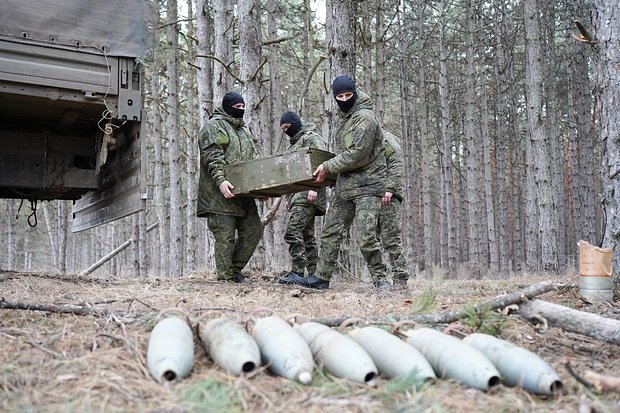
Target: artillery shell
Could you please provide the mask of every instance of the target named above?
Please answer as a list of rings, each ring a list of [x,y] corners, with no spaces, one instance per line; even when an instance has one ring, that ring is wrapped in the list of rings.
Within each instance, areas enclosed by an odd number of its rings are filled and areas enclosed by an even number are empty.
[[[407,342],[419,350],[429,362],[438,376],[453,378],[467,385],[483,390],[487,390],[501,382],[500,374],[490,361],[479,351],[456,338],[430,328],[421,328],[406,332]]]
[[[362,384],[375,385],[378,372],[376,367],[373,361],[366,351],[350,337],[342,334],[322,324],[314,322],[308,322],[294,326],[296,329],[307,342],[316,360],[330,373],[336,376],[348,379]]]
[[[304,384],[309,384],[312,380],[312,371],[314,367],[314,363],[311,352],[308,346],[301,336],[285,321],[279,317],[275,316],[270,316],[258,320],[254,326],[252,334],[258,345],[264,362],[269,365],[269,369],[276,374],[292,380],[296,380]]]
[[[500,373],[503,381],[508,386],[518,386],[536,394],[552,395],[560,392],[563,386],[559,376],[547,363],[534,353],[507,341],[486,334],[476,333],[465,337],[463,341],[483,353],[494,365]]]
[[[194,359],[194,345],[192,332],[188,324],[182,319],[175,317],[168,317],[157,323],[153,329],[150,336],[147,351],[147,363],[148,369],[153,378],[160,383],[186,377],[192,370]]]
[[[215,318],[204,324],[199,324],[199,335],[202,342],[209,355],[214,362],[227,372],[238,376],[244,373],[249,373],[255,370],[256,367],[260,365],[261,360],[260,351],[255,341],[238,322],[225,318]]]
[[[416,371],[417,378],[421,381],[431,380],[436,378],[433,368],[419,351],[396,336],[380,328],[369,326],[368,327],[356,328],[350,331],[349,335],[355,339],[371,357],[381,374],[391,378],[409,375],[412,371]]]

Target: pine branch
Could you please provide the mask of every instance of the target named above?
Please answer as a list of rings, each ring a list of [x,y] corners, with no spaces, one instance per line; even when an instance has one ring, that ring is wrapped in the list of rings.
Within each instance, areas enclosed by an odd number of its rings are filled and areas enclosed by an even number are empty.
[[[372,323],[392,323],[395,321],[409,320],[417,323],[430,325],[437,324],[447,324],[458,320],[472,313],[481,314],[485,312],[507,307],[507,306],[527,300],[548,292],[564,288],[571,287],[562,283],[546,282],[542,282],[498,297],[485,303],[477,304],[457,310],[432,314],[412,315],[397,315],[386,317],[370,317],[362,320]],[[311,321],[319,322],[332,327],[338,326],[351,317],[350,315],[338,318],[313,318]]]

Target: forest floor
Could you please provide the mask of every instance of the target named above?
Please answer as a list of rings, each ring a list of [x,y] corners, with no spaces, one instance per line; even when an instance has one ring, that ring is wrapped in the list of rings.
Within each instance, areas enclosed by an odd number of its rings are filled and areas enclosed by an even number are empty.
[[[408,289],[378,294],[372,292],[367,284],[355,281],[335,281],[329,290],[320,292],[275,284],[278,275],[251,274],[252,284],[235,285],[216,282],[214,274],[193,274],[179,279],[159,278],[136,279],[95,277],[79,279],[69,276],[0,272],[0,300],[13,303],[36,304],[69,304],[84,309],[97,310],[108,315],[86,315],[26,310],[0,309],[0,412],[321,412],[618,412],[620,408],[617,393],[600,394],[583,387],[565,368],[561,359],[567,356],[577,373],[589,370],[618,377],[620,370],[619,347],[552,327],[541,329],[514,315],[490,314],[486,317],[461,320],[457,329],[493,330],[504,338],[535,352],[557,370],[564,384],[563,394],[555,397],[539,397],[517,388],[498,386],[485,393],[444,378],[416,389],[411,383],[379,379],[377,387],[360,386],[319,372],[311,386],[304,386],[273,375],[264,369],[249,377],[235,377],[225,374],[209,360],[199,340],[195,339],[195,363],[191,375],[180,382],[159,384],[150,377],[145,362],[149,334],[160,311],[176,307],[186,311],[195,324],[205,312],[216,310],[242,319],[258,307],[266,307],[281,315],[300,313],[309,317],[378,316],[430,313],[462,308],[543,280],[539,277],[475,280],[413,279]],[[620,320],[620,306],[607,304],[595,306],[586,304],[579,298],[578,290],[573,288],[543,294],[542,299]],[[577,276],[553,279],[575,284]]]

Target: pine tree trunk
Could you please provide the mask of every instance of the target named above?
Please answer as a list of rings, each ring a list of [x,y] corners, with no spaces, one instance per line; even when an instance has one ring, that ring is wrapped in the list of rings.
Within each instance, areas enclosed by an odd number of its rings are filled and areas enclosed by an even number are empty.
[[[600,154],[600,145],[592,129],[592,119],[591,86],[589,62],[589,58],[592,51],[590,46],[576,41],[571,36],[568,45],[570,49],[569,53],[568,68],[571,81],[568,86],[568,118],[573,119],[575,127],[570,128],[570,150],[572,165],[572,173],[570,183],[570,187],[572,191],[572,214],[574,230],[573,240],[583,239],[594,245],[599,245],[601,241],[599,197],[595,194],[600,193],[599,176],[600,171],[592,166],[599,164]],[[567,27],[573,27],[575,21],[589,22],[589,12],[583,0],[577,0],[566,13]]]
[[[176,22],[178,19],[177,0],[167,0],[167,19],[168,23],[166,36],[168,49],[166,58],[167,106],[166,126],[168,138],[168,154],[170,209],[170,231],[169,246],[170,262],[169,275],[174,277],[183,276],[183,243],[184,233],[183,229],[181,192],[180,149],[179,110],[178,82],[179,78],[178,59],[178,31]]]
[[[49,210],[51,208],[48,203],[43,203],[42,205],[46,227],[47,234],[51,253],[52,260],[52,264],[53,268],[57,269],[59,261],[57,244],[55,235],[56,233],[56,229]]]
[[[486,225],[488,237],[488,244],[489,258],[488,262],[491,273],[496,274],[499,269],[499,256],[500,254],[495,222],[494,205],[494,192],[492,186],[493,182],[492,173],[492,165],[491,146],[489,134],[488,107],[487,96],[486,92],[482,94],[481,107],[482,116],[481,117],[482,140],[484,164],[484,194],[486,210]]]
[[[437,242],[435,240],[436,229],[433,224],[435,221],[435,211],[432,207],[430,186],[432,181],[430,170],[430,161],[429,146],[427,138],[430,134],[428,124],[427,100],[426,65],[424,45],[423,39],[419,37],[416,40],[418,55],[417,75],[418,89],[419,96],[416,111],[420,137],[420,161],[422,174],[421,178],[423,210],[423,228],[424,250],[423,268],[427,278],[433,277],[433,268]],[[419,32],[424,32],[425,17],[421,10],[417,23]]]
[[[616,34],[620,33],[620,9],[616,0],[595,0],[595,11],[593,16],[594,30],[594,37],[596,41],[594,72],[596,76],[596,89],[597,93],[596,106],[599,139],[603,145],[602,172],[604,192],[604,210],[606,219],[603,246],[615,249],[613,261],[613,268],[614,278],[618,281],[620,277],[620,252],[617,246],[620,240],[620,215],[618,211],[620,204],[620,145],[618,139],[620,135],[620,96],[618,92],[620,88],[620,57],[617,53],[620,49],[620,37]]]
[[[268,109],[267,103],[263,102],[264,93],[262,86],[262,43],[260,27],[260,2],[256,0],[239,0],[238,5],[240,78],[242,82],[242,93],[246,106],[245,121],[253,135],[257,148],[262,155],[266,156],[271,147],[270,143],[259,139],[264,138],[267,130],[267,121],[263,111]],[[258,247],[250,263],[252,269],[267,269],[267,257],[273,252],[273,233],[269,231],[264,231],[262,240],[263,248]],[[260,213],[264,210],[264,203],[260,203],[259,208]]]
[[[265,106],[272,121],[266,123],[267,131],[266,136],[270,137],[269,145],[272,154],[284,150],[282,143],[286,140],[284,135],[279,127],[279,119],[284,110],[282,98],[282,83],[280,79],[280,65],[281,47],[279,43],[275,43],[268,46],[269,78],[270,98]],[[272,251],[268,255],[273,269],[284,269],[288,267],[289,257],[287,245],[284,240],[286,217],[285,213],[281,213],[265,228],[273,232]],[[276,2],[267,2],[266,7],[268,19],[268,26],[269,38],[274,39],[278,37],[278,19],[282,17]],[[276,197],[264,205],[266,210],[270,210],[274,202],[278,202]],[[304,61],[310,63],[309,56],[304,51]],[[308,74],[310,68],[306,67],[304,72]],[[311,38],[311,34],[306,34],[305,38]],[[293,109],[298,111],[302,108],[298,107]],[[305,48],[312,45],[304,45]],[[284,209],[282,204],[280,211]],[[297,93],[301,93],[300,89]]]
[[[467,150],[466,157],[466,179],[468,230],[467,244],[468,248],[468,259],[470,270],[474,278],[479,278],[481,261],[480,250],[481,246],[480,233],[482,229],[480,215],[483,211],[482,206],[479,201],[481,197],[480,182],[480,156],[479,149],[482,145],[479,136],[479,130],[475,127],[480,124],[475,115],[476,101],[475,81],[474,42],[474,13],[472,0],[467,0],[467,48],[466,55],[467,63],[466,67],[465,118],[465,142]]]
[[[386,41],[384,33],[385,32],[384,15],[385,9],[384,0],[376,0],[376,30],[375,59],[375,74],[374,78],[375,84],[375,111],[381,123],[383,124],[385,111],[386,75],[385,58],[385,43]]]
[[[6,203],[6,214],[7,236],[6,244],[7,252],[6,269],[10,270],[14,269],[15,265],[15,241],[13,220],[14,220],[13,199],[9,199],[5,201]]]
[[[221,105],[222,99],[225,94],[233,89],[233,79],[227,69],[231,70],[235,69],[234,65],[233,48],[232,49],[234,31],[233,26],[234,8],[235,4],[234,0],[213,0],[213,16],[214,30],[215,58],[218,60],[214,63],[213,76],[213,100],[215,106]]]
[[[200,120],[199,124],[201,128],[208,118],[209,114],[213,112],[214,100],[213,79],[214,81],[214,60],[206,57],[212,54],[213,38],[213,20],[211,14],[212,9],[209,0],[197,0],[196,13],[196,34],[198,41],[196,53],[199,57],[196,58],[197,66],[198,112]]]
[[[187,109],[184,111],[187,115],[187,119],[185,122],[185,131],[186,137],[183,141],[183,149],[187,155],[186,168],[186,172],[189,184],[185,185],[186,191],[186,205],[183,210],[186,225],[184,249],[185,272],[191,272],[196,269],[197,231],[196,204],[197,200],[198,164],[199,155],[197,133],[195,126],[198,120],[196,114],[196,107],[199,106],[194,89],[196,81],[196,73],[190,66],[185,76],[185,80],[184,93],[187,97],[185,104]],[[187,32],[189,40],[196,37],[193,23],[189,21]],[[189,45],[189,50],[190,60],[195,60],[196,51],[195,44],[192,40]],[[187,0],[188,18],[197,17],[193,15],[193,0]]]
[[[62,200],[58,201],[57,218],[57,233],[58,239],[57,243],[58,253],[58,268],[61,274],[67,274],[67,239],[69,227],[69,213],[71,209],[67,201]]]
[[[546,117],[543,112],[543,104],[542,95],[544,91],[543,74],[545,69],[543,65],[541,53],[542,35],[540,26],[538,5],[535,0],[524,0],[524,11],[526,42],[526,86],[528,138],[528,158],[532,162],[528,171],[533,179],[528,179],[528,218],[532,217],[531,213],[536,210],[538,220],[530,225],[529,230],[527,266],[530,271],[542,270],[554,274],[558,269],[558,255],[557,236],[553,216],[557,212],[554,200],[549,168],[550,160],[548,149],[548,139],[545,128]],[[540,249],[540,261],[533,259],[537,254],[534,248]]]
[[[558,93],[555,76],[547,76],[544,83],[545,88],[544,101],[547,116],[545,124],[546,130],[549,165],[549,195],[553,208],[551,215],[550,230],[556,243],[554,255],[557,262],[554,272],[560,271],[564,269],[566,253],[566,201],[558,202],[567,198],[564,192],[564,179],[563,156],[564,152],[562,127],[559,120],[558,103],[562,97]],[[543,11],[544,24],[542,56],[543,67],[547,68],[546,73],[557,73],[560,67],[564,65],[563,58],[560,58],[562,62],[556,63],[558,50],[557,52],[555,43],[556,33],[555,3],[546,2],[542,5]]]
[[[162,135],[161,120],[159,107],[160,95],[160,85],[159,81],[160,75],[158,68],[159,63],[156,59],[152,80],[152,97],[155,107],[152,116],[152,134],[154,153],[154,183],[155,187],[154,198],[159,223],[158,230],[158,243],[154,250],[160,252],[155,254],[155,266],[157,275],[169,274],[169,254],[165,253],[168,248],[168,232],[167,209],[165,199],[164,152],[164,140]]]
[[[449,111],[449,99],[447,65],[447,52],[445,42],[445,27],[444,2],[441,0],[438,4],[439,24],[438,22],[440,60],[439,65],[439,78],[440,120],[441,152],[441,177],[442,197],[444,209],[443,219],[445,224],[446,238],[445,246],[447,255],[447,278],[456,278],[457,251],[455,217],[455,210],[453,202],[452,152],[452,147],[449,129],[450,114]]]
[[[503,274],[512,270],[511,263],[513,259],[512,237],[508,235],[514,233],[513,220],[509,220],[509,214],[508,192],[509,188],[508,153],[508,146],[505,141],[515,141],[516,137],[512,136],[509,120],[510,116],[509,109],[509,98],[508,94],[510,82],[507,76],[509,72],[506,68],[509,63],[507,57],[508,52],[506,38],[506,20],[504,10],[504,0],[494,0],[494,14],[495,18],[494,33],[498,40],[495,44],[495,87],[496,91],[495,110],[495,120],[496,140],[495,138],[497,206],[494,210],[497,224],[497,239],[499,243],[499,271]]]

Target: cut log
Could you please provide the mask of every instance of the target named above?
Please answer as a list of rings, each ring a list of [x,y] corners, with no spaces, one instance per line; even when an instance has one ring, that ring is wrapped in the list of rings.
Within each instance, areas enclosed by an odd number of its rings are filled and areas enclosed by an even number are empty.
[[[532,301],[522,303],[515,313],[529,320],[539,320],[542,318],[546,320],[550,326],[558,327],[566,331],[578,333],[600,340],[620,345],[620,321],[603,317],[598,315],[577,310],[571,308],[537,299]]]

